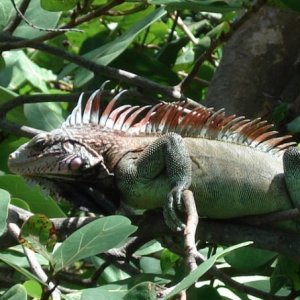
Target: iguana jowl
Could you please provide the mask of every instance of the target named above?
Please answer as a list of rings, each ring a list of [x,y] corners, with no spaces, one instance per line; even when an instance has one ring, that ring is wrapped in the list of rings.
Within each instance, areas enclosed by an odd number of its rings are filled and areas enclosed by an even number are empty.
[[[299,206],[300,196],[300,152],[292,146],[294,142],[286,142],[289,136],[275,137],[276,132],[269,130],[272,125],[258,119],[250,121],[242,117],[225,116],[223,110],[217,112],[201,107],[191,108],[184,102],[141,107],[126,105],[113,108],[122,93],[120,93],[103,108],[101,102],[102,94],[101,89],[92,94],[85,105],[81,96],[76,107],[61,128],[48,133],[41,133],[12,153],[9,159],[9,167],[14,172],[35,180],[62,195],[66,189],[74,192],[81,188],[82,202],[87,199],[86,195],[92,193],[93,197],[88,206],[93,206],[93,200],[97,201],[98,191],[119,189],[122,201],[133,207],[149,209],[163,206],[167,223],[173,228],[182,229],[182,224],[176,214],[176,208],[182,207],[181,194],[184,189],[192,189],[200,215],[215,218],[228,218],[269,213]]]

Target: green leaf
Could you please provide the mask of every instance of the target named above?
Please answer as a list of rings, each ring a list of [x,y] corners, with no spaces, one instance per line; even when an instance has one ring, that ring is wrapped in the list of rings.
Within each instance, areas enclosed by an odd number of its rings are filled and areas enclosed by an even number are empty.
[[[181,53],[177,58],[176,62],[175,63],[174,70],[179,71],[188,69],[188,67],[192,65],[194,61],[195,55],[192,43],[188,43],[185,47],[182,48]]]
[[[17,245],[12,247],[1,252],[2,258],[4,260],[20,267],[24,267],[25,269],[29,269],[30,267],[29,263],[26,256],[25,256],[23,248],[21,245]],[[37,253],[35,253],[35,257],[39,264],[42,266],[48,267],[49,266],[49,262],[44,257]]]
[[[13,205],[18,206],[18,207],[28,211],[30,211],[30,206],[26,203],[27,202],[19,198],[13,197],[12,199],[11,197],[11,202],[9,202]]]
[[[278,254],[274,252],[266,250],[258,249],[250,247],[246,247],[244,248],[238,249],[231,252],[225,257],[225,261],[233,267],[239,270],[246,271],[252,271],[258,269],[267,265],[271,263],[276,258]]]
[[[106,289],[102,287],[98,287],[100,288],[94,288],[86,289],[82,290],[81,298],[79,299],[84,300],[96,300],[94,299],[101,300],[119,300],[124,299],[125,293],[126,295],[127,290],[123,291],[125,290],[114,288],[110,289]]]
[[[141,269],[144,273],[161,274],[162,272],[160,265],[160,260],[156,258],[152,257],[149,257],[145,256],[140,259],[140,267]]]
[[[156,285],[151,282],[145,282],[137,285],[130,289],[123,299],[126,300],[136,299],[143,300],[155,300],[157,299],[156,294]]]
[[[20,284],[16,284],[7,291],[1,296],[1,300],[27,300],[27,295],[26,290],[24,286]]]
[[[5,140],[0,143],[0,154],[1,152],[0,161],[0,170],[5,172],[8,173],[10,172],[7,165],[8,158],[9,154],[13,152],[16,149],[23,144],[29,140],[25,138],[22,138],[9,135]],[[1,96],[1,89],[0,91],[0,98]],[[16,116],[20,115],[18,114],[18,112]]]
[[[59,21],[61,14],[60,12],[51,12],[43,10],[40,5],[40,1],[36,0],[35,1],[31,1],[26,11],[25,16],[30,22],[36,26],[43,28],[51,28],[49,29],[56,28]],[[14,36],[22,37],[28,39],[36,38],[40,36],[45,34],[45,32],[32,27],[33,26],[27,25],[25,21],[21,21],[20,25],[19,25],[14,32]],[[15,9],[14,12],[15,15]],[[8,0],[3,0],[6,1]],[[20,2],[22,1],[17,1]]]
[[[193,284],[204,274],[212,267],[217,260],[218,259],[224,256],[230,252],[238,248],[247,246],[251,244],[253,242],[245,242],[227,248],[219,253],[216,254],[211,257],[205,261],[194,270],[185,277],[182,281],[178,283],[172,291],[172,292],[167,295],[165,299],[168,299],[174,296],[183,290],[187,289],[188,288]]]
[[[15,10],[11,2],[11,0],[1,0],[0,5],[0,31],[7,25],[9,21],[15,14]],[[15,4],[19,4],[21,1],[22,0],[17,0]]]
[[[4,57],[3,59],[2,55],[0,55],[0,70],[5,68],[6,64],[5,63]]]
[[[36,1],[30,1],[28,8],[26,11],[25,16],[27,19],[35,25],[45,28],[55,28],[58,22],[61,13],[53,12],[48,12],[44,10],[40,7],[40,1],[34,0]],[[16,16],[16,12],[12,4],[12,0],[0,0],[0,31]],[[15,36],[31,39],[45,34],[45,33],[37,29],[30,26],[23,21],[22,21],[14,32]],[[23,0],[15,0],[16,4],[19,5]]]
[[[300,132],[300,116],[296,117],[293,121],[289,122],[286,126],[288,130],[292,133],[296,133]]]
[[[134,255],[141,256],[147,255],[160,251],[164,249],[159,242],[155,240],[152,240],[145,244],[136,251],[135,251]]]
[[[277,7],[278,8],[285,10],[287,9],[291,9],[295,11],[300,12],[300,5],[299,1],[291,0],[268,0],[267,3],[268,5]]]
[[[6,115],[7,120],[13,122],[15,122],[23,125],[27,125],[26,119],[24,115],[22,106],[19,106],[9,111]],[[0,86],[0,104],[3,104],[11,99],[15,98],[15,97],[19,96],[18,94],[14,92],[9,89],[2,86]],[[8,71],[7,68],[4,70]],[[3,153],[1,150],[0,153]],[[6,167],[3,169],[7,169]],[[6,72],[2,73],[3,74]],[[1,165],[0,168],[1,170]]]
[[[299,1],[291,0],[281,0],[282,3],[287,7],[296,11],[300,12],[300,5]]]
[[[55,201],[49,197],[44,197],[41,192],[40,188],[38,186],[30,187],[28,186],[22,177],[15,175],[5,175],[0,177],[0,187],[8,191],[12,197],[22,198],[20,199],[25,200],[30,207],[33,213],[41,213],[47,215],[49,218],[54,217],[65,217],[65,215],[58,205],[57,205]]]
[[[64,121],[63,115],[64,111],[63,107],[61,103],[45,102],[47,103],[32,103],[24,104],[24,113],[27,119],[30,126],[43,130],[48,131],[59,128]]]
[[[77,0],[40,0],[41,2],[41,7],[46,10],[49,11],[65,11],[71,9],[75,6],[77,2],[80,2]]]
[[[177,254],[174,253],[167,249],[164,249],[161,255],[160,262],[161,268],[163,273],[167,273],[170,269],[174,267],[176,263],[180,258]]]
[[[249,4],[249,1],[245,0],[189,0],[148,0],[149,3],[155,5],[165,5],[168,10],[187,9],[198,11],[203,11],[221,13],[238,9],[242,8]]]
[[[23,286],[25,287],[28,294],[30,296],[37,299],[40,299],[42,295],[42,287],[37,281],[33,280],[28,280],[24,282]]]
[[[222,298],[218,292],[216,288],[213,287],[208,285],[205,285],[199,288],[191,287],[187,292],[187,299],[192,300],[204,299],[215,300],[222,300]]]
[[[23,275],[27,278],[31,280],[34,280],[44,285],[45,283],[36,276],[30,272],[26,269],[22,267],[15,264],[8,259],[3,255],[0,252],[0,260],[1,260],[6,264],[13,268],[17,271]],[[0,299],[2,300],[2,298]]]
[[[171,70],[169,66],[167,66],[159,61],[157,57],[152,53],[148,53],[144,51],[140,52],[135,49],[128,49],[110,64],[112,67],[119,68],[138,74],[154,81],[163,84],[170,85],[174,85],[178,83],[179,79],[176,73]],[[153,70],[159,70],[159,72],[153,72]]]
[[[21,50],[17,50],[13,51],[6,51],[3,55],[7,68],[0,71],[0,85],[6,86],[11,89],[15,89],[25,82],[26,80],[34,86],[44,92],[48,92],[46,82],[56,80],[56,76],[49,70],[40,67],[29,59],[25,53]],[[11,69],[11,76],[8,76],[8,69]]]
[[[21,233],[19,238],[19,242],[24,246],[34,251],[39,253],[49,261],[52,261],[52,253],[55,243],[56,245],[57,239],[56,230],[53,222],[48,219],[45,215],[37,214],[32,216],[26,220],[21,229]]]
[[[8,206],[10,202],[10,195],[6,190],[0,189],[0,212],[1,210],[0,219],[0,236],[3,234],[6,228],[6,221],[8,214]]]
[[[142,19],[133,26],[119,37],[111,42],[108,43],[83,55],[85,58],[102,65],[106,65],[113,61],[117,57],[128,47],[139,33],[166,14],[166,11],[162,8],[158,8],[147,16]],[[85,70],[81,70],[75,79],[75,86],[81,86],[93,77],[93,73],[89,71]],[[59,77],[61,78],[65,76],[78,67],[74,64],[70,64],[60,73]]]
[[[292,284],[293,291],[294,290],[299,290],[300,286],[299,271],[299,264],[295,263],[295,261],[283,256],[279,256],[277,262],[270,280],[271,288],[271,293],[274,294],[284,285],[287,283]]]
[[[132,233],[136,230],[136,226],[131,225],[130,220],[122,216],[111,216],[98,219],[84,226],[69,236],[53,254],[54,264],[55,262],[54,271],[57,272],[68,265],[72,264],[78,260],[101,253],[115,247],[127,238]]]

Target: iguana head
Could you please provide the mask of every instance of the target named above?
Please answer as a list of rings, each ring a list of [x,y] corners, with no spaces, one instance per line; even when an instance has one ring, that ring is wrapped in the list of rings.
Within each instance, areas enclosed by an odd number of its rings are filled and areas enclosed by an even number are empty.
[[[74,139],[61,129],[46,133],[48,132],[38,134],[34,138],[11,154],[8,161],[8,165],[11,171],[12,171],[23,176],[36,177],[55,178],[65,180],[93,176],[100,178],[111,175],[104,165],[103,157],[86,144]]]
[[[109,172],[104,163],[103,156],[78,139],[75,140],[70,133],[63,129],[58,129],[51,132],[46,132],[38,134],[27,143],[23,145],[10,155],[8,162],[9,169],[13,172],[22,175],[29,183],[36,183],[42,186],[45,191],[56,198],[64,198],[80,206],[85,207],[94,211],[102,211],[98,204],[105,204],[105,188],[103,189],[101,183],[114,175]]]

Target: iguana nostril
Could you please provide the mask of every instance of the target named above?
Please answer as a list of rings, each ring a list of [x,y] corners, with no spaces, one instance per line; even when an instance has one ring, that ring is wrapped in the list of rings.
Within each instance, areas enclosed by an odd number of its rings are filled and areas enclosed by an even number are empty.
[[[14,159],[15,159],[16,156],[15,153],[11,153],[8,158],[9,162],[10,161]]]

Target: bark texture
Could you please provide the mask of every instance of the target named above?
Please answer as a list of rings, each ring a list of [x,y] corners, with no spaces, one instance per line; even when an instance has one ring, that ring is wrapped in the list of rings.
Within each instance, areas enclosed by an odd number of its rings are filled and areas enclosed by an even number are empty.
[[[299,102],[300,86],[299,64],[300,42],[300,14],[292,11],[285,11],[270,7],[263,7],[243,24],[234,34],[224,48],[224,54],[222,60],[218,69],[214,76],[209,89],[205,105],[209,107],[215,107],[216,109],[224,107],[229,114],[233,113],[250,117],[265,115],[275,106],[279,104],[281,100],[291,103],[296,107],[300,107],[295,102]]]

